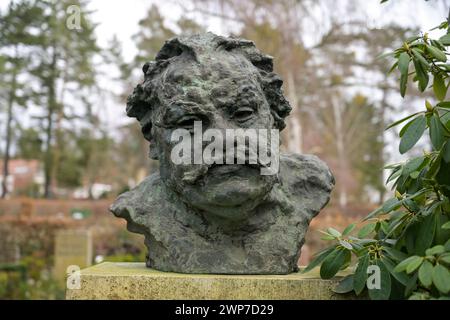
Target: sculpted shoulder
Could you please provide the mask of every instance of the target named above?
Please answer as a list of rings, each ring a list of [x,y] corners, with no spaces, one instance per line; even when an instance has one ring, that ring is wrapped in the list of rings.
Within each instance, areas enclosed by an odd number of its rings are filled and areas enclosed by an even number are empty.
[[[299,154],[282,154],[280,157],[280,179],[282,183],[282,187],[285,191],[290,200],[297,203],[309,211],[312,218],[329,202],[330,194],[334,186],[335,180],[330,170],[326,164],[315,155]]]

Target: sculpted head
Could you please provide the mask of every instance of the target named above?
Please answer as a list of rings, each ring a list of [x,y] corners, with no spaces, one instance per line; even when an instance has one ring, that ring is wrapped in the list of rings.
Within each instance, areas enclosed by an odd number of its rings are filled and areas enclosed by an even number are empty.
[[[143,68],[144,80],[142,84],[137,85],[127,102],[127,115],[136,118],[140,123],[144,137],[150,142],[150,157],[160,161],[160,177],[164,184],[171,189],[190,207],[200,211],[213,218],[235,220],[246,219],[250,213],[268,194],[277,180],[277,174],[261,176],[260,167],[264,165],[259,161],[255,164],[175,164],[170,157],[177,142],[172,139],[175,129],[186,129],[190,134],[194,134],[194,124],[201,123],[201,130],[213,129],[224,132],[228,129],[275,129],[282,130],[285,126],[284,118],[290,113],[290,107],[281,90],[282,81],[273,71],[272,58],[258,51],[252,41],[222,37],[209,33],[205,35],[175,38],[166,42],[153,62],[146,63]],[[196,143],[205,149],[207,143],[201,141]]]

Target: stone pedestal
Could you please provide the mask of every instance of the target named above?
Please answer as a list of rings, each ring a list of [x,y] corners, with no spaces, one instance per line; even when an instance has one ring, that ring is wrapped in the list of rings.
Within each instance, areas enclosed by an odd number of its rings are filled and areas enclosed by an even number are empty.
[[[278,299],[288,300],[309,299],[343,299],[342,295],[335,294],[331,289],[339,282],[339,277],[331,280],[321,280],[315,271],[305,274],[295,273],[287,275],[205,275],[172,273],[162,272],[146,268],[144,263],[114,263],[106,262],[81,270],[81,280],[79,289],[67,289],[66,298],[71,300],[82,299],[127,299],[131,300],[142,299],[148,300],[157,299]]]

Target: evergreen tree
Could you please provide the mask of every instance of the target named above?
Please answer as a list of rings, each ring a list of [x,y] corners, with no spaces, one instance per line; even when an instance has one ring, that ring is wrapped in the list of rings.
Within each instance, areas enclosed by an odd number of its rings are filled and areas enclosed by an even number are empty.
[[[27,84],[22,76],[26,73],[30,60],[30,48],[41,41],[42,37],[33,33],[33,29],[40,27],[42,13],[42,9],[37,6],[35,1],[10,2],[5,12],[0,13],[0,24],[2,27],[0,31],[0,103],[5,106],[4,110],[6,114],[5,137],[5,145],[3,155],[3,163],[2,174],[3,176],[1,197],[4,198],[8,192],[7,188],[6,179],[9,174],[9,162],[11,155],[11,148],[13,137],[13,131],[15,115],[18,111],[16,107],[26,107],[27,96],[31,94],[31,89]]]
[[[95,85],[96,72],[94,66],[94,60],[100,51],[94,34],[95,26],[90,19],[90,13],[87,9],[87,1],[81,0],[74,1],[65,0],[59,1],[41,0],[36,2],[41,11],[44,22],[41,28],[42,39],[34,52],[33,67],[32,73],[40,83],[40,102],[43,107],[44,114],[41,118],[40,125],[45,133],[44,150],[45,148],[44,163],[45,188],[44,197],[51,197],[51,188],[56,182],[57,172],[62,171],[58,167],[64,162],[60,151],[63,147],[63,133],[65,120],[71,120],[72,125],[76,125],[75,119],[80,115],[70,111],[66,96],[70,95],[72,99],[80,101],[84,97],[90,94],[89,89]],[[71,28],[68,23],[71,15],[79,13],[79,28]],[[67,9],[74,6],[79,9],[69,14]]]

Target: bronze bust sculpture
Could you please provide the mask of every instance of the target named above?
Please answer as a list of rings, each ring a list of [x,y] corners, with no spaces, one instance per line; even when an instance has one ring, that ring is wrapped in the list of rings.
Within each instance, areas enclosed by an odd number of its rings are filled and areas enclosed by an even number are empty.
[[[278,131],[285,127],[284,120],[291,109],[282,92],[282,81],[273,71],[272,58],[261,53],[251,41],[206,34],[174,38],[166,42],[153,62],[144,64],[144,81],[135,88],[127,103],[127,115],[135,118],[141,123],[143,136],[150,142],[150,157],[159,160],[160,166],[159,172],[152,174],[134,189],[119,196],[110,209],[115,215],[127,220],[129,231],[144,234],[148,251],[147,266],[158,270],[187,273],[246,274],[286,274],[297,270],[297,262],[309,223],[327,203],[334,184],[334,178],[326,165],[313,155],[280,154],[276,172],[261,175],[261,169],[268,166],[267,162],[259,161],[259,153],[253,161],[244,161],[230,164],[224,161],[184,162],[174,162],[173,157],[178,140],[172,139],[176,130],[181,130],[185,137],[193,136],[195,130],[214,129],[217,134],[234,129],[236,133],[230,145],[228,136],[217,146],[235,146],[235,139],[249,129]],[[202,151],[205,147],[205,141],[196,140],[192,142]],[[270,147],[270,155],[274,156],[278,147],[278,142]],[[190,152],[185,149],[181,152],[186,159],[192,159]],[[248,157],[252,150],[246,149],[240,154]],[[215,149],[216,160],[223,157]],[[236,161],[234,152],[229,158]]]

